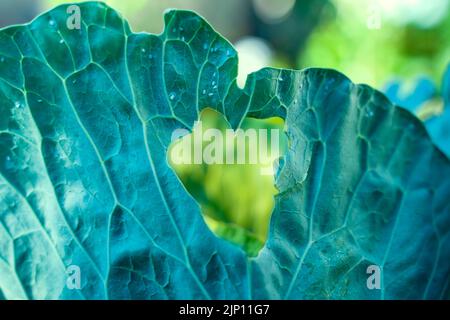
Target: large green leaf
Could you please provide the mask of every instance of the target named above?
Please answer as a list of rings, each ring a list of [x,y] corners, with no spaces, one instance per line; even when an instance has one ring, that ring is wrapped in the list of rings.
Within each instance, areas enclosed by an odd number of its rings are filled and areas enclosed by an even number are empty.
[[[449,291],[450,254],[450,162],[431,143],[422,124],[407,111],[395,107],[381,94],[367,86],[355,85],[337,71],[316,69],[300,71],[265,69],[250,76],[243,90],[235,85],[237,58],[234,48],[195,13],[184,11],[170,11],[165,16],[165,29],[161,35],[135,34],[115,11],[100,3],[81,3],[82,25],[80,30],[66,29],[67,6],[58,7],[27,25],[0,30],[0,289],[8,299],[35,298],[189,298],[441,298]],[[199,208],[169,166],[166,157],[172,131],[180,127],[190,128],[204,107],[211,107],[223,113],[235,128],[247,116],[259,118],[278,116],[285,118],[290,147],[277,178],[278,194],[266,245],[256,258],[248,258],[241,249],[213,235],[204,222]],[[373,263],[382,268],[381,290],[368,290],[366,267]],[[71,264],[81,267],[81,290],[70,290],[66,285],[66,270]]]

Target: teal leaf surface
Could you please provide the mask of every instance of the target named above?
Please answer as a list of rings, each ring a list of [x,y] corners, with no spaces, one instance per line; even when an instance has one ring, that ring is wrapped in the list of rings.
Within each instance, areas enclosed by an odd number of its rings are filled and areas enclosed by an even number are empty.
[[[422,123],[407,111],[393,106],[383,95],[370,87],[355,84],[338,72],[324,69],[290,70],[264,69],[249,76],[243,90],[236,85],[237,55],[233,47],[194,12],[172,10],[166,13],[164,31],[159,35],[132,32],[124,18],[101,2],[80,3],[82,22],[80,31],[66,29],[67,5],[57,7],[26,25],[9,27],[0,31],[0,290],[6,299],[397,299],[447,298],[450,288],[450,162],[432,143]],[[285,119],[289,150],[276,177],[277,195],[267,243],[256,258],[248,258],[241,249],[213,235],[204,222],[199,206],[187,192],[168,164],[166,155],[172,133],[175,128],[191,128],[201,110],[210,107],[224,114],[233,127],[238,127],[245,116],[260,118],[279,116]],[[367,289],[368,265],[378,265],[381,269],[381,289]],[[81,267],[81,289],[74,290],[67,286],[67,269],[74,265]]]

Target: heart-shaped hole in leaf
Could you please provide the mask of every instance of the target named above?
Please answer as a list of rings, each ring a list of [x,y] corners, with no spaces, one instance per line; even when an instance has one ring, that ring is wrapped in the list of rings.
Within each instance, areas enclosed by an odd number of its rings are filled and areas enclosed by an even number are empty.
[[[285,152],[287,148],[287,139],[283,131],[284,121],[280,118],[259,119],[245,118],[239,129],[233,131],[223,115],[208,108],[203,110],[191,133],[174,135],[174,139],[168,151],[168,157],[170,164],[188,191],[200,205],[206,222],[210,229],[218,236],[238,245],[246,251],[249,256],[255,256],[266,242],[270,217],[274,206],[274,196],[278,193],[273,183],[278,164],[278,160]]]

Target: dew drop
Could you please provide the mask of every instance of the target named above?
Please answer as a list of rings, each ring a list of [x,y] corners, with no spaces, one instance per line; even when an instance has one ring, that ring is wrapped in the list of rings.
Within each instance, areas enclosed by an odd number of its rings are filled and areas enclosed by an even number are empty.
[[[10,156],[6,156],[5,159],[5,165],[6,169],[12,169],[14,166],[11,160],[11,157]]]
[[[65,43],[64,42],[64,40],[62,39],[58,42],[61,44]]]
[[[206,94],[206,90],[204,88],[202,91],[203,96],[204,95]]]
[[[49,19],[49,24],[50,26],[54,26],[56,23],[52,18],[50,21]]]
[[[217,83],[215,81],[212,81],[211,85],[213,86]]]
[[[44,101],[42,99],[38,99],[37,101],[38,103],[42,103]]]
[[[203,44],[203,49],[206,50],[208,49],[208,44],[206,43]]]
[[[4,57],[0,57],[0,62],[4,62],[5,60],[5,58]]]
[[[169,99],[173,101],[175,99],[175,95],[176,94],[172,93],[169,95]]]
[[[209,97],[213,96],[213,93],[208,93],[208,96],[211,96]]]
[[[143,47],[141,50],[142,53],[145,53],[146,51],[145,47],[144,49]]]
[[[17,101],[15,103],[15,107],[18,108],[20,108],[21,107],[21,103]]]

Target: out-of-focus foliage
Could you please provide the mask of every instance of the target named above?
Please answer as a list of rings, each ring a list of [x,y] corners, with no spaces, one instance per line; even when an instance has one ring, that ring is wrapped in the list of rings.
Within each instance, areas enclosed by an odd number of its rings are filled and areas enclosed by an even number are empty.
[[[436,145],[450,158],[450,65],[449,65],[444,75],[442,83],[442,88],[441,90],[443,102],[443,111],[439,114],[433,116],[426,120],[425,124],[427,129]]]
[[[442,79],[441,89],[436,90],[433,83],[429,80],[425,78],[419,79],[415,84],[415,88],[407,93],[401,93],[408,85],[399,81],[390,84],[386,89],[386,93],[392,102],[413,112],[424,121],[425,125],[435,144],[450,158],[450,63]]]
[[[384,90],[385,93],[390,100],[397,105],[405,108],[413,112],[420,108],[423,104],[433,98],[436,94],[436,90],[433,82],[429,79],[425,77],[417,79],[411,83],[411,82],[402,81],[397,79],[392,81],[387,84]]]
[[[29,21],[35,17],[40,11],[40,0],[2,0],[0,3],[0,28],[6,26],[14,24],[25,23]]]
[[[265,39],[275,51],[275,56],[281,60],[278,64],[285,62],[285,66],[296,67],[296,59],[299,51],[303,51],[306,42],[310,34],[320,22],[323,8],[328,4],[328,0],[275,0],[253,0],[252,13],[251,17],[254,19],[253,28],[253,35]],[[289,5],[293,6],[287,12],[281,11]]]
[[[435,1],[421,0],[416,1],[412,4],[402,0],[380,0],[376,1],[368,0],[355,1],[351,0],[334,0],[325,12],[320,25],[315,29],[306,46],[305,51],[300,53],[299,62],[299,67],[307,67],[316,66],[333,68],[342,71],[358,82],[367,83],[380,88],[393,76],[398,76],[411,79],[419,75],[430,76],[435,83],[439,81],[450,56],[450,21],[448,1],[444,0]],[[434,11],[430,11],[428,16],[420,15],[421,11],[433,4],[441,4]],[[424,23],[438,15],[431,25]]]
[[[256,255],[266,240],[268,229],[268,222],[274,206],[274,197],[277,193],[274,183],[274,176],[261,174],[264,164],[215,164],[211,165],[203,164],[175,164],[171,161],[171,165],[175,170],[187,189],[201,206],[207,222],[211,229],[220,236],[242,246],[251,255]],[[217,128],[223,132],[230,127],[225,118],[220,114],[211,109],[205,109],[201,115],[202,126],[203,132],[199,132],[199,129],[194,128],[194,134],[202,134],[206,130],[210,128]],[[246,118],[241,125],[241,129],[268,129],[269,151],[271,147],[270,129],[279,129],[283,133],[283,122],[280,118],[262,119]],[[273,162],[286,152],[287,144],[286,137],[282,134],[279,141],[280,154],[276,154],[274,149],[270,153]],[[238,146],[234,143],[235,155]],[[209,143],[204,142],[205,147]],[[248,143],[246,149],[248,155]],[[224,145],[224,153],[227,146]]]

